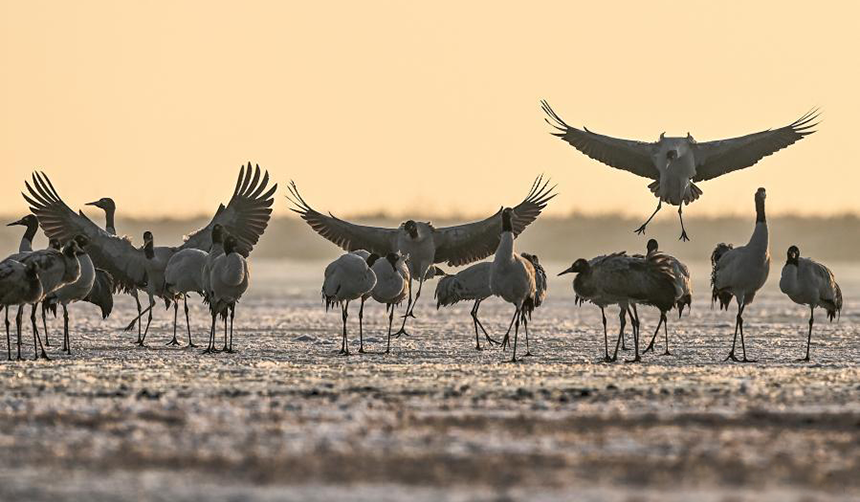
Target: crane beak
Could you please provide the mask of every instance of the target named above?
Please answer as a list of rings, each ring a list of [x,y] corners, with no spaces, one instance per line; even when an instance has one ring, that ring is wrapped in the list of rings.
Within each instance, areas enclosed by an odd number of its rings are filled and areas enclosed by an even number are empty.
[[[23,219],[19,220],[11,223],[8,223],[6,226],[8,227],[20,225],[24,226],[27,223],[24,223]]]
[[[84,204],[87,205],[98,207],[98,201],[93,201],[95,202],[90,202]]]
[[[573,272],[572,269],[574,267],[569,267],[569,268],[565,270],[558,274],[558,276],[560,276]]]

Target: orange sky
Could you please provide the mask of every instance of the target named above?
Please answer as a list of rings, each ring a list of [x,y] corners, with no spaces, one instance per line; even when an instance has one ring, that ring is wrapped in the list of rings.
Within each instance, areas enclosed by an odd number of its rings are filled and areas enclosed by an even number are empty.
[[[294,178],[312,205],[341,214],[386,210],[391,213],[428,212],[482,214],[519,201],[537,173],[552,175],[562,194],[550,206],[552,213],[617,211],[646,217],[656,204],[646,180],[596,163],[550,135],[538,103],[544,97],[569,124],[620,137],[654,140],[662,132],[694,135],[699,142],[786,125],[814,106],[822,107],[824,121],[816,134],[747,170],[701,184],[705,194],[685,214],[750,213],[755,187],[767,186],[771,211],[825,214],[860,211],[860,171],[852,155],[860,110],[859,4],[822,1],[789,8],[786,2],[572,2],[502,6],[497,2],[445,2],[431,4],[399,2],[77,2],[3,1],[0,5],[0,122],[0,214],[19,213],[26,209],[19,194],[25,176],[36,167],[45,170],[72,207],[103,196],[114,196],[122,214],[183,215],[209,213],[229,196],[240,162],[251,160],[265,166],[282,186]],[[287,203],[279,196],[275,213],[285,215]]]

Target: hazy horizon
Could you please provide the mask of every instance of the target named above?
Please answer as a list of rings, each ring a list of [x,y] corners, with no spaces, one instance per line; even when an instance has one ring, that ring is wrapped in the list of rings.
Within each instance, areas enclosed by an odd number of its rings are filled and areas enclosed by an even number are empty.
[[[645,238],[632,232],[641,222],[638,218],[617,216],[578,216],[572,217],[542,216],[526,229],[517,240],[517,249],[537,254],[544,260],[567,262],[579,257],[589,257],[621,250],[641,253],[649,237],[657,238],[662,249],[688,261],[707,261],[714,246],[719,242],[729,242],[738,245],[746,244],[754,226],[754,216],[732,217],[688,217],[685,222],[692,241],[684,244],[678,241],[680,229],[676,219],[666,216],[652,221]],[[798,244],[803,255],[828,262],[860,261],[860,216],[820,217],[772,216],[768,218],[770,233],[770,246],[774,267],[783,262],[785,251],[789,245]],[[328,260],[342,253],[341,249],[315,233],[305,222],[293,217],[275,216],[253,252],[252,259]],[[181,244],[182,236],[205,225],[210,217],[179,219],[143,219],[119,217],[116,225],[120,234],[129,236],[136,245],[141,244],[144,230],[154,231],[156,245],[172,246]],[[0,226],[0,250],[8,254],[16,250],[24,228]],[[378,217],[349,218],[357,223],[393,227],[403,221],[397,218]],[[432,218],[432,222],[438,227],[462,223],[469,220],[441,218]],[[35,247],[44,247],[47,243],[44,235],[40,230]],[[103,225],[103,216],[90,212],[96,224]]]

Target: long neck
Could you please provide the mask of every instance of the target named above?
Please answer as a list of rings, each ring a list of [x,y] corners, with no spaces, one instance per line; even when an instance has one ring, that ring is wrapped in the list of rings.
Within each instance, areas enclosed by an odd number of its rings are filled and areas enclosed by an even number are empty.
[[[108,233],[112,235],[116,235],[115,222],[115,208],[105,208],[106,220],[105,229]]]
[[[498,262],[503,261],[509,261],[513,260],[514,254],[514,240],[513,233],[509,231],[502,231],[500,238],[500,242],[496,250],[494,261]]]
[[[33,250],[32,245],[33,240],[37,232],[38,226],[37,224],[29,224],[27,228],[19,246],[19,252],[29,252]]]
[[[756,225],[748,245],[750,247],[766,251],[768,248],[769,238],[765,212],[765,207],[764,200],[758,199],[756,201]]]

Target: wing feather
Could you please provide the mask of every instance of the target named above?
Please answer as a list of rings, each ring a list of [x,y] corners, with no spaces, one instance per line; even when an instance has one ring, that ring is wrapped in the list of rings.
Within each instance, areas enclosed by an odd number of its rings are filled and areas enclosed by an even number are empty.
[[[67,242],[79,233],[85,235],[91,240],[86,249],[96,267],[106,270],[113,278],[118,290],[125,292],[145,285],[145,257],[142,251],[134,247],[127,238],[110,235],[87,218],[73,211],[61,198],[45,173],[34,173],[32,177],[32,185],[25,181],[25,185],[28,193],[22,193],[32,212],[37,216],[41,227],[49,239],[57,239],[61,242]]]
[[[301,216],[315,232],[348,252],[363,249],[381,255],[396,251],[396,242],[397,230],[393,229],[360,225],[351,223],[336,217],[331,213],[327,216],[313,209],[301,196],[294,181],[291,181],[287,198],[294,206],[289,209]]]
[[[481,260],[495,253],[500,241],[502,223],[501,208],[495,214],[481,221],[455,226],[435,229],[434,238],[436,245],[435,263],[445,262],[454,267],[464,265]],[[553,193],[555,186],[549,187],[549,180],[544,181],[542,175],[535,180],[526,198],[514,208],[514,217],[512,221],[513,232],[516,237],[539,216],[549,201],[558,194]]]
[[[231,198],[226,207],[221,205],[212,219],[206,226],[188,235],[180,249],[199,249],[208,252],[211,246],[211,231],[215,224],[221,224],[228,233],[236,237],[240,243],[236,250],[246,258],[263,234],[267,227],[271,216],[277,184],[269,188],[269,175],[266,170],[264,174],[257,164],[253,169],[250,161],[246,166],[242,166]]]
[[[552,134],[562,139],[590,158],[615,168],[624,170],[643,177],[655,180],[659,179],[659,172],[653,163],[651,155],[654,144],[640,141],[621,139],[594,133],[587,129],[581,130],[567,125],[552,109],[546,101],[541,101],[542,109],[547,115],[546,122],[556,129]]]
[[[819,110],[814,109],[804,115],[793,123],[777,129],[771,129],[735,138],[697,143],[696,146],[697,174],[693,177],[693,181],[705,181],[727,173],[749,167],[755,164],[763,158],[789,146],[815,132],[813,128],[818,125]]]

